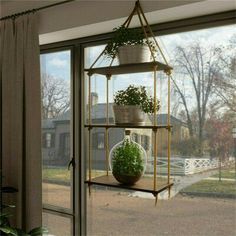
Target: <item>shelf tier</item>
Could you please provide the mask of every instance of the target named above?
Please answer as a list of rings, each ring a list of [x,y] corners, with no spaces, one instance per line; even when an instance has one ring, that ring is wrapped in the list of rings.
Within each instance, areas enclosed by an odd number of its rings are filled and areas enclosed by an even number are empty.
[[[172,125],[168,126],[170,125],[156,125],[158,126],[150,125],[123,125],[107,124],[109,125],[103,124],[99,124],[87,125],[88,124],[84,125],[84,127],[92,129],[93,128],[125,128],[142,129],[154,129],[152,130],[161,129],[169,129],[173,126]]]
[[[88,184],[89,185],[97,185],[110,187],[119,188],[136,191],[151,193],[155,196],[159,193],[173,186],[173,183],[167,184],[169,183],[163,183],[163,182],[159,184],[157,182],[157,187],[155,191],[153,188],[153,179],[151,178],[143,178],[138,181],[135,185],[131,186],[129,186],[119,183],[113,176],[109,175],[108,176],[104,175],[106,176],[102,176],[94,178],[90,181],[88,180],[84,182]]]
[[[85,69],[86,73],[87,71],[89,75],[97,74],[104,75],[114,75],[123,74],[136,73],[149,72],[153,71],[155,67],[157,67],[156,71],[164,71],[168,72],[174,68],[160,62],[148,62],[146,63],[129,64],[114,66],[107,67],[93,68]]]

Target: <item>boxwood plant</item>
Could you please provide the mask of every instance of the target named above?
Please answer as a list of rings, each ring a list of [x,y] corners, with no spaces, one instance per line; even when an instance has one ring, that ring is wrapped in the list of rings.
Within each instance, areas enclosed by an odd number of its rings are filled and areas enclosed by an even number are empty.
[[[108,57],[113,58],[117,55],[119,47],[127,45],[148,45],[148,43],[141,28],[128,28],[122,25],[123,26],[118,27],[113,29],[114,33],[114,35],[110,41],[108,43],[105,49],[104,54]],[[154,53],[158,51],[157,50],[155,44],[152,40],[148,40],[152,50]]]
[[[114,103],[117,105],[133,105],[140,106],[141,110],[145,112],[146,113],[154,113],[154,99],[150,96],[148,96],[146,89],[144,86],[137,86],[131,85],[125,90],[121,90],[116,93],[114,97]],[[160,107],[160,103],[159,100],[156,100],[156,111],[158,111]]]
[[[142,174],[144,170],[144,165],[142,157],[142,151],[139,146],[135,143],[127,139],[125,139],[121,145],[116,148],[113,154],[112,165],[112,171],[114,175],[137,176],[142,175]]]

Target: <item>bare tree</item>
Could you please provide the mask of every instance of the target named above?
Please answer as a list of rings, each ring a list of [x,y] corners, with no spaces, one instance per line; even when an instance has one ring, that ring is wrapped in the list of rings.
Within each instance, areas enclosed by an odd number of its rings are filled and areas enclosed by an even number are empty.
[[[221,106],[225,106],[230,110],[228,111],[236,112],[236,33],[231,39],[229,45],[227,46],[222,47],[218,49],[220,53],[219,57],[220,59],[220,67],[218,71],[218,75],[214,83],[214,86],[215,92],[221,102]]]
[[[219,61],[219,51],[215,48],[205,48],[196,42],[191,45],[184,48],[180,46],[176,47],[175,60],[175,69],[177,69],[177,73],[175,79],[173,79],[176,91],[181,99],[181,102],[185,111],[186,116],[186,120],[189,130],[191,138],[194,136],[196,131],[199,143],[199,154],[202,154],[203,131],[206,120],[207,106],[209,102],[210,98],[214,91],[213,88],[214,81],[218,75]],[[192,115],[193,111],[197,116],[197,124],[193,119]],[[196,125],[198,127],[193,127]]]
[[[43,119],[54,118],[55,118],[62,114],[68,110],[70,106],[70,92],[69,83],[65,80],[60,78],[56,78],[50,75],[46,74],[42,74],[41,79],[41,87],[42,109],[42,113]]]

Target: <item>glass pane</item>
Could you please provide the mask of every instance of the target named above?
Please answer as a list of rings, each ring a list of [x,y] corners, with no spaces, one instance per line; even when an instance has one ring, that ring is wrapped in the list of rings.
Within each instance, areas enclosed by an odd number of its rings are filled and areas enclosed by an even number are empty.
[[[236,234],[235,221],[235,202],[231,199],[235,197],[236,192],[235,183],[235,146],[232,135],[232,129],[236,123],[235,97],[236,85],[235,77],[236,73],[236,25],[220,27],[163,36],[158,39],[165,47],[167,57],[174,68],[171,89],[171,116],[172,134],[171,171],[174,183],[171,193],[172,201],[159,201],[154,208],[154,197],[150,194],[98,187],[94,187],[87,202],[88,218],[87,230],[89,235],[184,235],[232,235]],[[109,122],[114,124],[114,115],[112,108],[114,101],[113,96],[119,90],[127,88],[131,84],[145,86],[150,95],[153,94],[153,75],[149,73],[113,76],[109,83]],[[106,121],[106,78],[96,75],[91,78],[92,105],[91,110],[92,123],[103,125]],[[103,135],[105,128],[93,129],[92,140],[92,155],[95,160],[92,167],[92,176],[97,176],[105,167],[105,155]],[[158,130],[157,138],[158,142],[157,146],[158,154],[157,166],[158,180],[166,179],[167,167],[167,130]],[[145,130],[136,130],[132,129],[132,139],[141,144],[146,151],[149,158],[146,172],[147,176],[153,174],[153,134]],[[157,94],[160,104],[157,119],[158,124],[167,124],[167,89],[166,78],[162,73],[158,75]],[[86,66],[89,67],[103,48],[102,46],[85,48],[85,56]],[[112,128],[109,132],[109,149],[124,138],[124,130]],[[168,200],[168,194],[166,190],[157,197]],[[189,227],[193,223],[199,226]],[[98,66],[107,64],[100,62]]]
[[[72,195],[72,176],[67,167],[71,156],[71,99],[70,101],[71,94],[71,51],[61,51],[59,52],[43,54],[41,56],[41,85],[42,107],[42,137],[43,181],[43,203],[66,208],[72,208],[72,203],[71,199]]]
[[[72,234],[72,220],[69,218],[56,215],[44,212],[43,213],[43,226],[47,228],[49,232],[49,235],[60,236],[71,236]]]

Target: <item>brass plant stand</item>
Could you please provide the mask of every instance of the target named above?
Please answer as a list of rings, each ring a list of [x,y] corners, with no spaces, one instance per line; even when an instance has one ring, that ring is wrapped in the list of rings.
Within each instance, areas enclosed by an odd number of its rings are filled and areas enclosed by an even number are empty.
[[[134,15],[137,14],[144,34],[152,56],[153,61],[152,62],[112,66],[114,58],[111,61],[110,65],[106,67],[93,68],[97,62],[103,55],[105,51],[103,51],[94,62],[89,69],[84,69],[88,76],[88,92],[89,96],[88,103],[88,124],[85,124],[85,127],[88,131],[88,180],[84,181],[89,185],[89,193],[91,185],[98,185],[145,192],[152,193],[157,201],[159,193],[167,189],[170,197],[170,189],[173,184],[170,178],[170,167],[171,145],[171,133],[170,112],[170,105],[171,75],[172,67],[169,66],[165,57],[149,25],[142,9],[139,1],[137,1],[133,10],[123,25],[128,28]],[[154,101],[156,102],[157,98],[157,72],[162,71],[168,76],[167,85],[168,94],[167,103],[167,124],[157,125],[157,117],[156,104],[154,104],[155,109],[153,114],[154,120],[153,125],[134,126],[130,125],[120,125],[110,124],[108,111],[109,107],[109,83],[112,78],[112,75],[116,75],[147,72],[153,72]],[[124,128],[147,129],[151,129],[154,135],[154,157],[153,164],[154,168],[153,173],[153,178],[147,178],[143,177],[138,183],[132,186],[128,186],[118,183],[113,176],[109,174],[109,166],[108,162],[109,154],[109,141],[108,132],[110,128]],[[106,124],[92,124],[91,109],[92,109],[91,100],[91,77],[95,74],[106,76]],[[92,178],[92,163],[91,140],[92,128],[105,128],[105,150],[106,170],[106,174],[103,176]],[[158,154],[157,145],[157,132],[161,129],[166,129],[168,133],[167,138],[167,179],[166,183],[158,183],[157,178],[157,152]],[[159,52],[164,61],[164,63],[157,61],[152,50],[149,37],[154,41]]]

